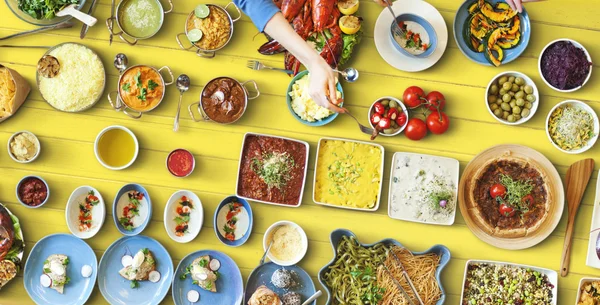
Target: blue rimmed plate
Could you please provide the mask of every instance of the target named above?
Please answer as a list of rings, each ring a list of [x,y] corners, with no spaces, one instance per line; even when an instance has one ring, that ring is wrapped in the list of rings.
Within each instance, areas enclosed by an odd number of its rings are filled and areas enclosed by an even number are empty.
[[[280,266],[272,262],[268,262],[254,269],[248,278],[246,286],[245,298],[243,304],[247,304],[250,298],[259,286],[264,285],[275,292],[281,297],[288,292],[297,292],[301,297],[302,302],[303,302],[313,295],[316,291],[314,283],[310,275],[302,268],[296,265],[285,267]],[[271,277],[275,271],[282,268],[293,272],[294,281],[298,284],[296,286],[288,289],[279,288],[271,283]],[[308,304],[311,305],[316,305],[316,300]]]
[[[134,236],[141,233],[147,227],[152,215],[152,208],[150,196],[146,189],[140,185],[132,183],[133,184],[128,184],[122,187],[114,198],[112,210],[114,223],[121,234],[128,236]],[[144,194],[144,199],[140,200],[139,212],[139,216],[134,216],[133,221],[135,227],[131,230],[126,230],[119,221],[119,219],[123,214],[123,208],[129,204],[127,193],[131,191],[136,191]]]
[[[393,43],[397,50],[407,56],[415,58],[425,58],[430,56],[434,52],[437,47],[437,35],[435,30],[431,24],[425,19],[419,15],[407,13],[397,16],[396,20],[391,23],[390,34]],[[395,33],[396,23],[405,23],[409,31],[419,33],[424,43],[428,42],[428,46],[427,50],[419,54],[415,53],[415,54],[404,48],[397,39],[400,38],[393,34]]]
[[[147,236],[140,235],[138,236],[126,236],[119,239],[109,246],[100,260],[98,279],[99,290],[109,304],[127,305],[144,305],[159,304],[164,298],[168,292],[173,278],[173,263],[169,254],[165,248],[157,241]],[[125,254],[133,256],[142,248],[147,248],[153,255],[156,262],[156,269],[161,275],[160,279],[156,284],[149,281],[141,281],[138,288],[131,288],[131,283],[120,275],[119,272],[123,267],[121,260]]]
[[[470,15],[468,10],[470,5],[477,2],[477,0],[466,0],[460,7],[456,13],[453,26],[454,38],[459,48],[464,55],[471,60],[477,63],[489,66],[493,65],[485,58],[484,53],[479,53],[475,52],[468,47],[465,35],[464,36],[465,25],[470,19]],[[521,34],[521,41],[514,47],[510,49],[504,49],[504,59],[502,60],[502,64],[506,64],[518,58],[526,49],[530,39],[531,31],[530,19],[525,9],[523,9],[523,12],[518,14],[520,18],[521,24],[520,28]],[[494,6],[500,2],[506,2],[503,0],[485,0]]]
[[[333,249],[334,255],[333,259],[321,269],[318,275],[319,281],[323,287],[327,294],[327,300],[326,304],[329,305],[332,303],[332,293],[329,288],[324,282],[324,275],[327,271],[329,267],[333,265],[338,258],[337,247],[343,237],[354,237],[358,242],[358,239],[354,233],[346,229],[337,229],[332,232],[330,236],[330,241]],[[436,305],[443,305],[446,299],[446,295],[440,278],[442,270],[446,267],[451,257],[449,249],[442,245],[436,245],[425,251],[421,252],[411,252],[415,255],[421,255],[423,254],[434,253],[440,256],[440,262],[435,273],[437,282],[441,290],[442,294]],[[359,244],[362,246],[368,248],[381,243],[389,245],[396,245],[405,248],[401,243],[393,239],[388,238],[372,244]]]
[[[320,120],[314,122],[310,122],[303,119],[297,114],[294,111],[292,107],[292,100],[289,94],[292,90],[292,86],[296,83],[296,81],[308,74],[308,69],[300,72],[291,80],[286,93],[286,97],[288,108],[291,113],[295,119],[304,124],[310,126],[322,126],[330,123],[337,117],[339,113],[334,113],[327,117]],[[342,102],[339,106],[341,107],[343,104],[344,96],[344,92],[342,86],[338,81],[337,85],[337,90],[341,92]]]
[[[214,230],[217,237],[224,245],[235,247],[240,246],[246,242],[250,236],[253,224],[253,213],[250,204],[244,199],[234,196],[229,196],[222,201],[215,210],[213,221],[214,221]],[[242,205],[242,209],[240,213],[236,215],[237,220],[236,226],[235,237],[242,236],[238,239],[234,240],[230,240],[225,237],[226,234],[223,228],[227,222],[226,217],[229,211],[228,204],[235,200]]]
[[[243,282],[240,270],[236,263],[228,256],[222,252],[211,250],[199,250],[188,255],[182,259],[177,267],[172,285],[172,294],[175,305],[187,305],[191,303],[187,299],[187,293],[191,290],[197,291],[200,295],[200,299],[199,304],[240,304],[243,297]],[[186,269],[196,258],[207,255],[212,259],[216,259],[220,262],[219,277],[216,282],[217,292],[211,292],[203,289],[196,285],[192,284],[192,280],[189,275],[184,279],[180,278],[186,271]]]
[[[70,234],[53,234],[45,237],[38,241],[32,249],[25,265],[24,274],[24,286],[27,292],[33,301],[38,304],[51,305],[72,305],[85,304],[91,293],[95,284],[97,275],[97,259],[95,254],[91,247],[84,241]],[[69,263],[67,267],[67,275],[71,280],[64,288],[64,293],[61,294],[50,288],[43,287],[40,282],[40,277],[43,272],[44,261],[52,254],[62,254],[67,255],[69,259]],[[88,278],[84,278],[81,274],[81,270],[84,265],[88,265],[92,267],[92,275]]]

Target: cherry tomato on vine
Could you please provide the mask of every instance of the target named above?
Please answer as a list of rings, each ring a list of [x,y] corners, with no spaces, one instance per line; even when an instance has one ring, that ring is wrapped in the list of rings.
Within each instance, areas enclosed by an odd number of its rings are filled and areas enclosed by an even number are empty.
[[[503,216],[508,217],[512,217],[515,215],[516,211],[511,207],[503,203],[499,205],[499,213]]]
[[[428,116],[426,120],[427,124],[427,127],[432,133],[437,134],[442,134],[446,132],[448,130],[450,122],[448,117],[445,113],[436,111],[432,111]]]
[[[419,106],[420,105],[424,102],[425,94],[425,92],[419,87],[415,86],[411,86],[406,89],[403,94],[403,101],[406,106],[410,108],[414,108]]]
[[[504,185],[497,183],[499,184],[494,184],[490,189],[490,194],[492,198],[497,199],[495,198],[500,197],[502,198],[505,196],[506,192],[506,188]]]
[[[441,93],[437,91],[433,91],[429,93],[428,93],[426,97],[427,101],[427,108],[432,111],[436,111],[438,110],[440,111],[444,109],[446,103],[445,98],[442,93]]]
[[[417,118],[413,118],[408,121],[408,122],[407,126],[404,132],[407,138],[411,139],[412,140],[419,140],[425,137],[427,133],[427,126],[423,120]]]

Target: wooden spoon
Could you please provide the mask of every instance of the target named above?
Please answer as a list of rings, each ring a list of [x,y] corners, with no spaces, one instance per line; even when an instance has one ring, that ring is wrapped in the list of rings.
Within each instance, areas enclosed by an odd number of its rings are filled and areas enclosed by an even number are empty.
[[[566,180],[566,197],[568,205],[568,220],[562,256],[561,269],[561,276],[564,277],[568,274],[569,268],[571,247],[572,243],[574,221],[584,193],[594,169],[595,164],[593,159],[585,159],[572,164],[567,171]]]
[[[97,20],[97,19],[76,9],[76,5],[75,4],[71,4],[56,13],[56,16],[61,17],[69,15],[79,20],[84,23],[88,26],[90,27],[96,24]]]

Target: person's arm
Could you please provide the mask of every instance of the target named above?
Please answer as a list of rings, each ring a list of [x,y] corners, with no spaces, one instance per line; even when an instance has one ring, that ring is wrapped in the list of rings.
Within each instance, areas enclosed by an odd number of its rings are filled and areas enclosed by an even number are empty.
[[[518,11],[520,13],[522,13],[523,9],[522,2],[524,1],[520,0],[506,0],[507,4],[511,7],[511,9]]]

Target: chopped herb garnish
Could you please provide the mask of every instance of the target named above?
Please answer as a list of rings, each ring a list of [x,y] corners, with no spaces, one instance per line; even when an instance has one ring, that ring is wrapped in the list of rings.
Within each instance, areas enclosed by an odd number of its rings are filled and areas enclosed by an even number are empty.
[[[134,289],[139,287],[139,284],[137,280],[132,280],[130,284],[130,288]]]
[[[126,92],[130,92],[131,85],[129,84],[131,83],[126,83],[122,85],[122,90],[124,90]]]
[[[286,152],[282,153],[278,152],[270,152],[262,155],[262,159],[256,158],[252,159],[251,169],[263,180],[269,189],[273,188],[282,189],[291,178],[292,169],[295,167],[295,162],[292,156]]]
[[[152,91],[153,90],[160,85],[152,80],[149,80],[148,83],[148,89]]]

